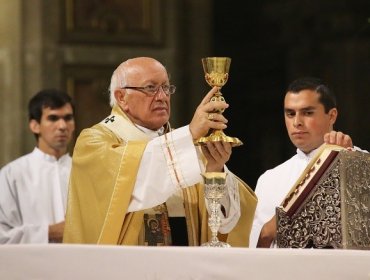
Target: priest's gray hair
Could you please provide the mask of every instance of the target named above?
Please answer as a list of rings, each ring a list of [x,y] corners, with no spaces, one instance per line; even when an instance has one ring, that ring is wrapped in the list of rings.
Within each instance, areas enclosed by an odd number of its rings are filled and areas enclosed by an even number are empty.
[[[169,80],[169,75],[164,65],[163,66],[160,62],[153,58],[147,57],[138,57],[129,59],[121,63],[112,74],[111,81],[109,89],[110,93],[110,104],[112,108],[116,103],[116,99],[114,93],[117,89],[121,89],[127,86],[128,78],[130,74],[134,73],[139,70],[140,72],[143,67],[146,67],[148,63],[155,63],[161,66],[167,74]]]
[[[116,99],[114,94],[115,90],[122,88],[126,86],[126,79],[127,73],[126,69],[127,69],[126,65],[128,64],[128,60],[120,64],[113,73],[111,79],[109,90],[110,94],[110,106],[113,107],[116,103]]]

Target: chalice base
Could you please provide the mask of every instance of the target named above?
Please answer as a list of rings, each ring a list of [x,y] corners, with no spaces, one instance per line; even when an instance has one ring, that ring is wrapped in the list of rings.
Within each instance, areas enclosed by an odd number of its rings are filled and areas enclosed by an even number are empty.
[[[223,131],[221,130],[214,130],[210,135],[203,137],[199,138],[195,143],[201,145],[207,142],[218,142],[222,141],[225,142],[232,143],[232,147],[234,147],[239,146],[243,144],[238,138],[225,135]]]
[[[227,243],[220,241],[212,241],[204,243],[200,246],[205,247],[215,247],[226,248],[230,248],[231,246]]]

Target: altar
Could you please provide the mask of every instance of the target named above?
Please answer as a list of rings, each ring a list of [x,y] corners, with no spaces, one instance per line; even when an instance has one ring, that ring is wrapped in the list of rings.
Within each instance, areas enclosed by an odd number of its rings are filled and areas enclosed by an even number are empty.
[[[318,249],[264,249],[230,248],[182,247],[155,247],[113,246],[50,244],[46,245],[0,245],[0,278],[4,280],[44,279],[51,280],[81,279],[98,280],[128,279],[133,280],[143,279],[147,280],[218,279],[282,279],[286,280],[295,279],[304,279],[370,280],[370,251],[364,250]]]

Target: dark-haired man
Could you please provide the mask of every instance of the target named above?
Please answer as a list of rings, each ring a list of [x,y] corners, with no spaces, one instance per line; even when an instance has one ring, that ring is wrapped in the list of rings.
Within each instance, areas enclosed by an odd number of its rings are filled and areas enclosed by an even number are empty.
[[[276,237],[276,226],[275,211],[276,207],[280,205],[286,195],[299,177],[315,154],[317,150],[323,143],[334,144],[347,148],[352,148],[353,144],[350,136],[338,131],[334,131],[333,128],[338,114],[335,97],[326,85],[323,84],[321,80],[316,78],[307,77],[293,81],[289,86],[286,93],[284,101],[284,111],[286,128],[291,141],[297,149],[297,153],[291,158],[283,163],[261,175],[257,183],[255,191],[258,198],[258,203],[255,215],[250,238],[250,247],[268,247],[272,246]]]
[[[68,145],[71,139],[75,128],[74,111],[71,98],[66,93],[52,89],[39,91],[28,103],[29,121],[29,128],[35,136],[37,144],[32,152],[9,163],[0,170],[0,243],[38,243],[61,242],[64,229],[64,224],[68,182],[71,166],[71,158],[68,153]]]

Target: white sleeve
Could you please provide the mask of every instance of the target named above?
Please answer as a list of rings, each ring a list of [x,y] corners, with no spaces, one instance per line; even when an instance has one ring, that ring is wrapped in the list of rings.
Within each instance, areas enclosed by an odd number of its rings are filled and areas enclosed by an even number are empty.
[[[170,195],[180,188],[186,187],[201,182],[201,170],[195,146],[188,126],[174,130],[162,136],[154,138],[153,140],[149,141],[144,151],[143,156],[138,171],[135,185],[128,211],[132,212],[153,207],[166,201]]]
[[[258,179],[255,190],[255,193],[258,199],[257,205],[251,230],[249,244],[249,248],[256,248],[261,230],[266,221],[266,211],[263,211],[264,205],[267,202],[264,202],[264,198],[262,195],[266,186],[266,184],[264,184],[263,175]]]
[[[256,248],[257,246],[257,244],[261,230],[264,224],[260,217],[260,210],[257,203],[257,207],[256,209],[252,227],[250,235],[249,246],[249,248]]]
[[[0,244],[9,244],[32,243],[48,243],[48,224],[37,224],[25,222],[25,217],[22,217],[22,210],[28,211],[27,212],[28,217],[32,215],[32,208],[26,210],[21,206],[23,205],[22,201],[26,201],[30,199],[29,197],[23,197],[22,191],[16,190],[16,179],[11,172],[11,168],[5,167],[0,171]]]
[[[355,146],[352,148],[356,151],[364,152],[365,153],[370,153],[366,150],[363,150],[360,148],[356,146]]]
[[[226,179],[227,192],[224,198],[221,202],[221,205],[225,208],[226,216],[221,215],[221,225],[218,231],[223,234],[229,233],[233,229],[237,223],[241,215],[240,210],[240,199],[238,181],[234,174],[228,170],[225,165],[224,169],[227,174]],[[208,209],[208,203],[207,206]]]
[[[271,171],[268,171],[261,175],[258,180],[256,185],[255,192],[258,200],[254,218],[251,231],[249,245],[250,248],[256,248],[260,234],[261,230],[265,223],[269,221],[275,214],[276,210],[276,206],[278,206],[287,193],[286,186],[290,186],[288,176],[285,176],[284,170],[279,170],[279,172],[271,173]],[[279,182],[279,178],[286,178],[281,181],[288,183],[283,183]],[[276,174],[280,174],[280,177],[276,177]],[[290,172],[294,173],[291,169]],[[280,189],[283,187],[285,189]]]

